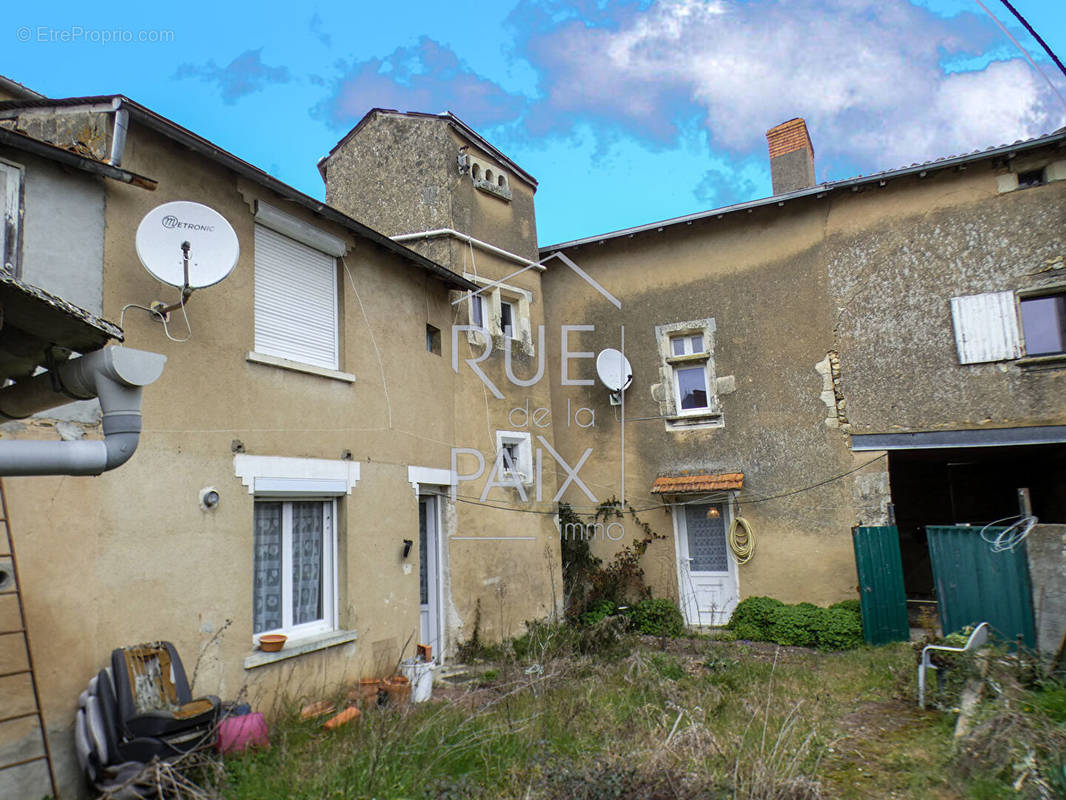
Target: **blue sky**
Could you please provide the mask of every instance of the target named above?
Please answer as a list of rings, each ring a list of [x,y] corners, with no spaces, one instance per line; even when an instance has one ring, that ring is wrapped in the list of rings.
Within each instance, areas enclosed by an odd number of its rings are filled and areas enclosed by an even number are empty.
[[[371,106],[456,113],[540,180],[537,208],[540,242],[550,244],[770,194],[764,130],[794,116],[806,117],[815,148],[818,180],[834,180],[1038,135],[1066,126],[1066,80],[998,0],[982,0],[1028,50],[1055,88],[1049,86],[974,0],[603,0],[429,3],[418,0],[309,6],[269,1],[250,7],[193,1],[176,6],[115,1],[102,25],[80,4],[59,1],[42,8],[9,9],[0,72],[52,97],[124,93],[315,197],[324,196],[316,162]],[[1014,0],[1016,6],[1059,55],[1066,59],[1066,4],[1059,0]]]

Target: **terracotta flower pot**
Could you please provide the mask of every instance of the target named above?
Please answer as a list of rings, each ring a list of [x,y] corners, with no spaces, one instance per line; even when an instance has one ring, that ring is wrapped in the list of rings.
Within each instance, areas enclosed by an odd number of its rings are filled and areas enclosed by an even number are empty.
[[[265,652],[276,652],[282,649],[287,639],[286,635],[274,634],[260,635],[259,642],[259,648]]]
[[[406,704],[409,700],[411,691],[411,687],[408,678],[402,675],[396,675],[386,681],[386,688],[388,695],[389,704],[393,706],[398,706]]]

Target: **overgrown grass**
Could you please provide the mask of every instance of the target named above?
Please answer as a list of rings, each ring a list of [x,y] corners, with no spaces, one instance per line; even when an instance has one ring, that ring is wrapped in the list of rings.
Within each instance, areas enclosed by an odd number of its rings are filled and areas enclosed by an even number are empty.
[[[227,760],[220,793],[227,798],[558,798],[732,798],[789,800],[861,797],[937,798],[994,797],[1008,785],[1002,775],[978,771],[966,777],[957,769],[950,714],[917,711],[914,701],[914,660],[909,646],[901,645],[833,653],[700,639],[624,641],[603,657],[583,653],[566,632],[542,626],[520,644],[521,654],[498,662],[465,687],[435,688],[433,702],[401,709],[368,709],[357,723],[327,734],[316,721],[300,722],[295,710],[275,721],[270,750]],[[1059,712],[1057,686],[1027,700],[1032,708],[1048,708],[1047,720]]]

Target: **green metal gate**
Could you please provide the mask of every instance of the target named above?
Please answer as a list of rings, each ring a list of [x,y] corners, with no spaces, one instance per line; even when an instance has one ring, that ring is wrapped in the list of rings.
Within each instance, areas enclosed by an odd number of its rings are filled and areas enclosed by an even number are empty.
[[[898,529],[894,526],[858,527],[853,529],[853,539],[859,583],[864,636],[868,644],[881,644],[893,641],[908,641],[910,635],[904,586]]]
[[[1013,550],[994,552],[991,545],[980,536],[981,527],[959,526],[928,526],[927,530],[929,547],[942,627],[945,634],[984,621],[988,621],[994,635],[1009,643],[1016,642],[1019,634],[1027,647],[1035,647],[1035,629],[1027,554],[1024,542]],[[1002,528],[986,530],[987,537],[993,538]]]

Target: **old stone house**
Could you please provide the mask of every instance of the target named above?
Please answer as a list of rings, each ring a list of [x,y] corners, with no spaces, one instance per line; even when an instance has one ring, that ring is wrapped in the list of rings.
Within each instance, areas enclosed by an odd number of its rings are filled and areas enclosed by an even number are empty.
[[[545,247],[537,246],[534,177],[454,115],[372,110],[320,163],[326,202],[307,197],[140,104],[119,96],[50,100],[7,89],[0,126],[157,183],[153,192],[123,181],[95,179],[99,243],[76,262],[37,277],[38,284],[121,324],[127,344],[167,355],[166,371],[145,393],[143,441],[129,465],[96,478],[12,478],[5,481],[17,542],[46,715],[65,785],[76,785],[68,738],[74,697],[115,646],[167,638],[198,668],[198,688],[228,697],[244,690],[261,705],[391,669],[418,639],[446,658],[476,629],[489,640],[519,633],[524,622],[562,609],[557,501],[565,501],[589,523],[602,503],[620,499],[660,535],[643,558],[647,583],[657,595],[677,598],[690,624],[722,624],[740,598],[758,594],[824,603],[856,596],[851,527],[900,519],[911,595],[930,590],[919,525],[1013,514],[1015,489],[1029,487],[1035,512],[1051,522],[1062,516],[1062,249],[1066,133],[845,182],[815,184],[811,141],[800,119],[769,131],[774,197]],[[171,200],[194,200],[220,211],[237,232],[241,259],[225,282],[195,292],[166,328],[142,306],[175,298],[138,264],[133,235],[147,211]],[[92,402],[2,427],[5,438],[98,437]],[[310,541],[317,565],[308,606],[288,583],[270,585],[267,570],[290,570],[298,538]],[[628,513],[614,525],[588,526],[594,552],[607,559],[641,530]],[[595,357],[613,349],[626,354],[633,380],[614,393],[599,380]],[[758,544],[752,560],[739,564],[726,539],[736,517],[747,520]],[[256,636],[277,629],[292,639],[277,656],[255,650]],[[34,248],[26,238],[11,270],[31,270]],[[28,171],[18,213],[35,215]],[[282,544],[278,565],[263,553],[274,540]],[[0,163],[21,164],[19,152],[1,149]]]

